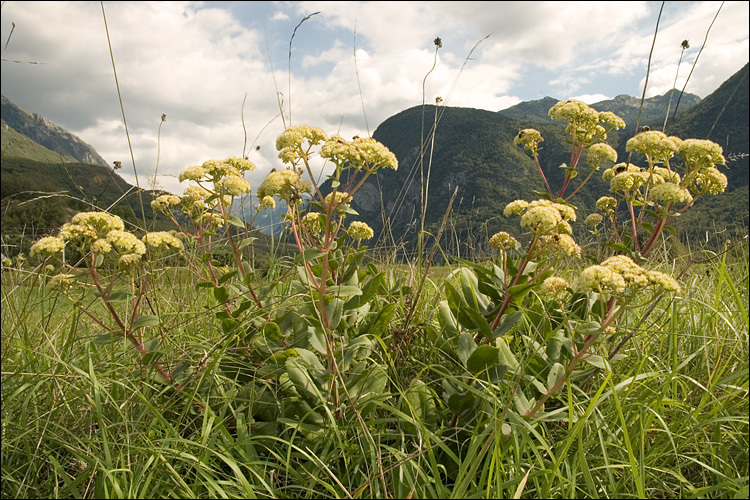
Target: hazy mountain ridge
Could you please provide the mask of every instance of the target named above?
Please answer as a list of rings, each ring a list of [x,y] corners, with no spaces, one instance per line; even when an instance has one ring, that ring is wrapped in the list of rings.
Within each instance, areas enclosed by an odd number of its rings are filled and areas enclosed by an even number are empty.
[[[356,218],[371,224],[377,236],[369,245],[413,245],[419,230],[422,183],[430,175],[425,228],[433,234],[437,233],[455,186],[459,188],[446,230],[452,234],[441,241],[444,250],[465,252],[485,244],[487,238],[499,230],[518,232],[517,224],[510,223],[502,214],[505,204],[516,199],[534,199],[545,190],[536,165],[529,155],[513,144],[513,138],[522,128],[537,128],[545,138],[540,149],[540,163],[553,190],[561,187],[564,173],[559,166],[570,161],[563,124],[550,119],[547,112],[558,100],[548,97],[540,100],[524,102],[505,110],[494,112],[479,109],[450,107],[438,108],[438,122],[433,151],[427,142],[423,163],[418,162],[421,137],[427,138],[436,116],[434,106],[415,106],[390,117],[378,126],[372,136],[387,146],[399,159],[399,171],[384,170],[367,180],[351,205],[360,214]],[[668,134],[688,138],[705,138],[720,109],[724,110],[717,123],[714,133],[727,127],[735,140],[730,146],[715,137],[711,138],[724,146],[730,168],[720,167],[729,179],[728,193],[705,198],[676,225],[687,233],[693,230],[689,221],[712,213],[710,221],[720,226],[739,222],[747,226],[747,196],[737,197],[747,190],[747,166],[742,167],[742,153],[746,154],[748,132],[747,89],[741,85],[742,69],[716,91],[702,100],[697,96],[673,90],[663,95],[645,99],[638,119],[641,99],[625,95],[591,105],[597,110],[614,112],[625,119],[627,128],[609,133],[608,141],[618,152],[620,161],[627,161],[625,142],[635,134],[636,124],[661,131],[669,108]],[[578,208],[578,215],[581,220],[592,211],[596,198],[609,193],[609,186],[601,180],[601,173],[595,173],[587,185],[571,200]],[[568,194],[588,172],[582,163],[581,176],[574,180]],[[736,89],[732,102],[728,102],[727,90]],[[671,121],[678,102],[677,118]],[[639,164],[641,160],[634,156],[631,160]]]
[[[2,120],[17,132],[50,150],[71,158],[80,163],[94,164],[107,167],[108,163],[98,154],[94,148],[67,130],[37,113],[28,111],[16,105],[3,95],[0,99]]]

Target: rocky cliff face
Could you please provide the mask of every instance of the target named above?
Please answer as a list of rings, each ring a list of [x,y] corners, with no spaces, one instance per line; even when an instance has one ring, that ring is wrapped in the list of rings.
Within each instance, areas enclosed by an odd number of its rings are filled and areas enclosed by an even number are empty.
[[[107,167],[108,163],[96,152],[94,148],[63,128],[40,115],[26,110],[16,105],[5,97],[1,96],[1,109],[2,119],[15,130],[52,151],[59,153],[65,156],[70,156],[82,163],[93,164]]]

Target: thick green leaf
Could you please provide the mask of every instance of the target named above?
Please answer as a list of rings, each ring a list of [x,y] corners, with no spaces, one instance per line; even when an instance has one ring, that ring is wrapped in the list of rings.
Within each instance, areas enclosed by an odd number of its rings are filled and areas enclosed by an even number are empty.
[[[121,337],[119,335],[109,334],[103,334],[105,335],[100,335],[95,337],[92,341],[95,344],[105,344],[110,343],[116,340]]]
[[[492,333],[492,337],[496,338],[501,336],[508,332],[523,316],[523,313],[520,311],[516,311],[504,315],[497,327]]]
[[[607,362],[602,356],[596,355],[591,355],[583,358],[583,360],[595,367],[606,370],[608,366]]]
[[[221,276],[217,281],[218,284],[221,285],[229,280],[233,277],[238,274],[238,270],[234,270],[226,273]]]
[[[563,377],[565,373],[565,369],[562,364],[558,363],[554,363],[552,367],[550,368],[547,379],[547,384],[546,389],[550,389]]]
[[[301,361],[293,357],[287,359],[285,365],[289,379],[300,396],[308,402],[313,408],[323,403],[323,396],[313,380],[307,368],[303,366]]]
[[[229,293],[225,287],[214,287],[213,292],[215,297],[218,302],[223,303],[227,301],[229,297]]]
[[[107,302],[120,302],[129,300],[135,297],[135,295],[131,293],[127,292],[115,292],[111,294],[107,297]]]
[[[499,348],[498,356],[499,362],[504,365],[508,367],[511,372],[516,372],[520,368],[520,364],[515,356],[512,352],[506,340],[502,337],[498,337],[495,341],[495,345]]]
[[[463,333],[458,337],[457,353],[462,364],[466,366],[468,360],[472,353],[476,350],[477,346],[471,333]]]
[[[390,303],[385,305],[382,309],[375,314],[375,316],[359,329],[358,335],[363,335],[368,334],[379,335],[384,331],[396,312],[396,304]]]
[[[476,374],[481,371],[489,367],[498,363],[499,357],[498,358],[499,348],[489,345],[483,345],[476,348],[469,357],[466,362],[466,367],[472,374]]]
[[[158,317],[153,315],[144,315],[137,318],[133,323],[131,327],[131,332],[143,327],[148,326],[157,326],[161,323]]]

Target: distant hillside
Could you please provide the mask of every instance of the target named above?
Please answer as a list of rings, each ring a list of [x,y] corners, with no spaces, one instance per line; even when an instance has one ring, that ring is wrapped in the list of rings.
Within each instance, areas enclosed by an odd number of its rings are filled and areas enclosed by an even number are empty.
[[[1,124],[1,145],[0,150],[3,156],[27,158],[45,162],[53,163],[62,161],[69,162],[77,162],[74,158],[68,155],[62,155],[51,150],[34,141],[28,137],[19,133],[7,124],[4,120],[0,120]]]
[[[0,96],[0,105],[2,120],[17,132],[29,138],[40,145],[65,157],[69,157],[80,163],[94,164],[106,167],[107,163],[92,147],[73,134],[40,115],[26,110],[16,105],[4,96]]]
[[[535,199],[544,188],[535,163],[523,149],[513,145],[513,139],[520,129],[532,127],[539,130],[545,139],[540,148],[541,165],[551,185],[560,188],[565,173],[559,166],[570,161],[563,124],[550,119],[547,112],[558,100],[548,97],[537,101],[525,102],[499,112],[468,108],[438,107],[438,124],[432,151],[428,142],[425,148],[424,160],[420,163],[420,146],[422,135],[426,138],[435,119],[436,108],[416,106],[392,116],[379,125],[372,136],[396,154],[400,165],[398,171],[383,170],[363,185],[351,206],[360,214],[356,217],[374,227],[376,238],[369,245],[413,250],[419,229],[422,186],[429,180],[426,229],[433,234],[437,233],[454,189],[458,186],[458,194],[441,244],[446,252],[467,256],[475,249],[480,249],[494,232],[502,230],[517,234],[518,226],[502,215],[505,205],[515,199]],[[737,139],[736,150],[724,148],[728,156],[746,154],[748,133],[747,87],[738,86],[732,79],[704,100],[690,94],[680,97],[677,91],[646,99],[640,114],[639,127],[645,125],[661,131],[669,108],[670,118],[680,100],[677,119],[668,131],[686,138],[705,138],[720,109],[725,109],[712,133],[725,135],[723,123],[737,125],[729,134]],[[626,161],[625,143],[634,133],[641,99],[623,95],[591,106],[600,111],[612,111],[625,118],[627,129],[611,132],[607,141],[618,151],[620,161]],[[729,223],[714,214],[722,209],[725,218],[732,218],[747,226],[747,196],[730,200],[717,197],[699,203],[700,211],[722,224]],[[600,174],[594,174],[588,184],[571,201],[576,205],[581,220],[593,210],[595,200],[610,191]],[[733,190],[748,185],[746,166],[744,179],[730,176]],[[734,100],[727,104],[727,92],[736,89]],[[683,222],[680,228],[689,233],[693,228]],[[684,129],[686,123],[694,124],[696,128]],[[575,189],[579,177],[571,183]]]
[[[147,191],[141,192],[121,178],[91,147],[72,134],[41,116],[18,107],[3,97],[1,126],[0,203],[2,210],[2,236],[3,254],[10,255],[27,251],[30,243],[42,236],[52,234],[77,211],[108,209],[130,224],[142,226],[144,214],[150,226],[153,216],[150,204],[154,194]],[[30,135],[43,138],[48,146],[42,145],[24,133],[19,132],[11,123],[19,125]],[[162,214],[153,222],[155,228],[166,229],[166,220]],[[92,162],[77,160],[82,157]]]
[[[722,146],[728,165],[719,169],[729,177],[727,191],[719,195],[705,198],[696,203],[695,210],[688,211],[674,225],[682,231],[696,237],[705,237],[706,231],[710,233],[729,230],[727,237],[732,237],[731,233],[748,226],[750,215],[750,199],[748,195],[748,188],[750,168],[750,130],[748,126],[748,120],[750,116],[750,89],[748,76],[750,65],[746,64],[743,68],[734,74],[715,91],[695,106],[678,116],[677,120],[666,129],[669,134],[685,138],[710,139]]]

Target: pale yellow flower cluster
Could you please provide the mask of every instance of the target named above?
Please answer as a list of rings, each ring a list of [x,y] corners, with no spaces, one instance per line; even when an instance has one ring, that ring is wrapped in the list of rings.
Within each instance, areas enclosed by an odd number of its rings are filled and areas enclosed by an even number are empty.
[[[58,274],[48,278],[46,288],[49,290],[58,289],[63,290],[70,286],[73,282],[71,274]]]
[[[63,225],[56,237],[46,237],[41,239],[32,246],[31,251],[32,256],[41,253],[52,254],[62,252],[68,242],[84,247],[95,255],[107,257],[115,250],[119,263],[125,265],[131,265],[139,261],[146,251],[146,245],[133,234],[125,230],[122,219],[114,215],[104,212],[81,212],[72,217],[71,222]]]
[[[615,198],[607,196],[603,196],[598,199],[596,203],[596,207],[600,210],[606,212],[609,216],[614,210],[618,206],[618,202]]]
[[[73,241],[78,242],[84,239],[104,238],[111,230],[124,230],[124,223],[120,217],[104,212],[82,212],[73,216],[70,223],[64,224],[57,236],[66,241]]]
[[[251,192],[251,183],[239,175],[228,175],[221,178],[214,183],[217,192],[223,195],[232,196],[239,196],[239,195]]]
[[[344,204],[348,204],[352,201],[352,197],[349,193],[337,191],[336,192],[332,192],[325,196],[325,204],[330,206],[331,205],[336,208]]]
[[[522,144],[527,149],[531,151],[533,156],[537,157],[539,143],[544,140],[542,137],[540,132],[535,129],[522,129],[517,135],[514,140],[514,145]]]
[[[504,211],[505,216],[514,215],[521,215],[521,226],[528,228],[538,235],[544,235],[565,233],[570,234],[572,230],[568,221],[575,221],[576,217],[575,210],[571,206],[561,203],[557,203],[544,199],[540,199],[529,203],[522,200],[516,200],[507,205]]]
[[[151,202],[151,206],[154,211],[163,212],[169,212],[173,206],[179,205],[181,201],[180,197],[176,195],[166,194],[168,195],[162,195],[156,198]]]
[[[319,144],[327,139],[327,134],[321,129],[304,125],[290,127],[280,134],[276,141],[276,149],[280,152],[278,156],[284,163],[295,164],[302,156],[307,151],[303,149],[303,143],[307,141],[308,147]]]
[[[149,248],[152,248],[157,251],[162,251],[170,248],[178,250],[184,249],[182,241],[169,232],[165,231],[158,231],[156,232],[150,232],[144,235],[141,239]]]
[[[265,196],[261,198],[260,199],[259,204],[259,208],[262,209],[268,208],[272,208],[272,209],[276,207],[276,203],[274,198],[272,197],[274,196]]]
[[[616,165],[611,169],[605,171],[603,176],[604,180],[610,179],[610,192],[621,192],[627,196],[640,189],[643,185],[647,183],[652,176],[646,171],[632,164],[621,163]]]
[[[723,155],[723,150],[721,146],[709,140],[695,139],[686,139],[678,146],[677,151],[683,158],[689,170],[694,169],[700,169],[714,167],[716,164],[725,165],[726,161]]]
[[[203,167],[199,166],[190,166],[185,169],[180,173],[179,177],[179,181],[182,182],[186,180],[197,182],[202,181],[206,175],[206,171]]]
[[[145,244],[132,233],[122,230],[111,230],[106,237],[106,241],[113,245],[113,247],[122,253],[131,253],[139,255],[145,254],[146,250]]]
[[[32,257],[37,254],[44,254],[51,255],[62,252],[65,247],[65,241],[58,237],[48,236],[50,237],[43,237],[32,246],[29,253]]]
[[[349,236],[357,240],[369,239],[374,236],[374,232],[372,228],[364,222],[358,221],[352,221],[349,226],[347,232]]]
[[[308,212],[301,218],[301,223],[310,233],[314,234],[318,234],[322,229],[322,225],[320,220],[321,214],[316,212]]]
[[[347,141],[337,135],[333,135],[321,147],[320,153],[321,157],[331,160],[335,165],[345,168],[353,168],[357,170],[364,167],[369,173],[385,167],[398,170],[398,162],[396,157],[386,146],[371,138],[355,138],[351,141]]]
[[[549,250],[554,254],[562,254],[579,258],[581,257],[581,248],[569,234],[551,234],[553,235],[548,235],[543,238],[543,245],[545,249]]]
[[[301,199],[302,193],[311,193],[311,187],[309,183],[301,178],[298,173],[290,169],[285,169],[278,171],[271,171],[258,188],[256,194],[258,198],[262,199],[268,196],[278,196],[288,202],[297,202]]]
[[[608,160],[613,163],[617,161],[617,151],[606,143],[597,143],[590,147],[587,154],[587,163],[594,169],[598,169],[605,160]]]
[[[491,237],[489,241],[489,246],[495,248],[506,250],[514,247],[517,241],[513,236],[506,232],[498,232]]]
[[[577,288],[581,292],[590,291],[622,293],[627,289],[636,290],[653,285],[662,291],[669,292],[680,292],[680,287],[676,280],[670,276],[659,271],[648,271],[637,264],[629,257],[622,255],[617,255],[607,259],[600,264],[588,267],[580,275]]]
[[[695,185],[699,193],[704,194],[710,194],[714,195],[724,192],[727,186],[728,182],[726,175],[722,173],[715,167],[709,167],[698,171],[695,177]]]
[[[572,100],[560,101],[550,109],[548,114],[552,119],[564,121],[568,123],[566,130],[568,134],[575,135],[577,139],[583,142],[588,142],[595,139],[604,140],[608,131],[614,129],[624,128],[625,122],[619,117],[611,112],[604,112],[600,113],[586,104],[578,100],[570,99]]]
[[[564,278],[553,276],[546,279],[542,284],[539,291],[540,295],[554,297],[558,299],[563,299],[569,286],[568,282]]]
[[[655,186],[651,190],[649,196],[654,199],[662,201],[666,203],[688,203],[692,201],[693,197],[687,189],[671,182],[666,182]]]
[[[650,164],[657,163],[664,163],[673,157],[679,145],[675,137],[669,137],[663,132],[655,130],[648,130],[637,134],[626,142],[626,151],[631,152],[631,151],[641,153],[647,156]]]
[[[594,227],[602,223],[603,219],[603,215],[596,213],[592,213],[594,214],[590,214],[585,220],[584,223],[585,225]]]

